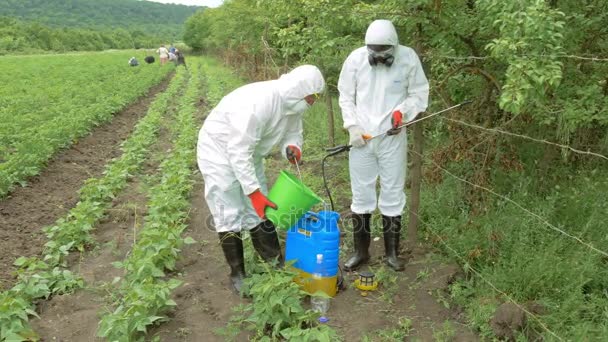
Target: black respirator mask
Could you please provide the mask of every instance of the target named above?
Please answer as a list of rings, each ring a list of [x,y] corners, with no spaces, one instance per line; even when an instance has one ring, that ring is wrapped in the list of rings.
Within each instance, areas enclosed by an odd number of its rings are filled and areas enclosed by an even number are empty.
[[[386,45],[367,45],[368,55],[368,61],[371,66],[375,66],[381,63],[389,67],[393,64],[394,60],[394,50],[395,50],[394,46]]]

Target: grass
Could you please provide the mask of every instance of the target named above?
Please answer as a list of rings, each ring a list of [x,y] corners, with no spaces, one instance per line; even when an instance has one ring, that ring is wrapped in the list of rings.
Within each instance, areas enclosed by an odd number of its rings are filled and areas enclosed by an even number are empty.
[[[608,259],[571,239],[548,228],[545,224],[508,201],[486,193],[473,204],[470,193],[478,194],[480,190],[471,187],[441,171],[433,171],[428,159],[433,150],[444,147],[450,140],[443,125],[426,125],[426,146],[424,171],[442,173],[438,183],[426,177],[422,187],[420,235],[423,240],[440,248],[446,257],[459,263],[465,272],[466,277],[451,285],[449,296],[440,298],[443,303],[454,302],[465,309],[469,323],[486,339],[495,338],[489,323],[496,309],[509,299],[489,286],[484,279],[521,305],[540,304],[545,312],[537,315],[541,323],[530,317],[526,329],[517,339],[524,340],[534,332],[549,340],[556,339],[541,326],[543,325],[565,340],[599,340],[608,335],[608,280],[606,265]],[[608,181],[605,176],[605,165],[572,166],[559,163],[544,173],[536,166],[544,151],[539,146],[518,142],[514,147],[522,169],[508,169],[496,163],[486,184],[496,192],[504,195],[558,227],[604,251],[608,250],[608,235],[603,225],[608,209]],[[304,114],[304,137],[302,175],[304,183],[328,202],[321,175],[321,161],[329,144],[327,130],[327,111],[324,103],[318,103]],[[336,211],[345,214],[350,203],[350,184],[348,170],[348,157],[346,153],[328,159],[326,169]],[[442,162],[442,166],[458,176],[473,181],[477,165],[464,160]],[[268,158],[266,165],[268,175],[276,174],[281,169],[296,170],[282,158]],[[435,327],[435,340],[450,341],[455,330],[450,324]],[[336,145],[347,143],[349,134],[341,128],[341,116],[336,111],[335,124]],[[407,329],[397,328],[381,332],[399,337]],[[339,226],[348,233],[352,227],[344,219]],[[418,281],[424,280],[430,271],[424,270],[416,276]],[[319,205],[312,210],[321,210],[323,206]]]
[[[494,338],[489,322],[498,306],[510,300],[497,292],[471,271],[471,267],[480,272],[481,276],[522,305],[539,304],[544,308],[544,314],[538,316],[541,322],[561,338],[573,340],[600,339],[608,334],[608,289],[607,258],[549,228],[537,218],[528,214],[516,205],[487,193],[483,195],[482,212],[473,212],[474,204],[467,201],[467,193],[480,192],[442,172],[442,181],[437,184],[425,180],[422,187],[421,218],[426,224],[421,223],[420,234],[425,241],[441,248],[447,257],[461,265],[468,276],[452,285],[449,300],[464,308],[470,323],[484,338]],[[603,225],[608,211],[608,181],[601,165],[590,164],[577,168],[559,163],[543,175],[536,165],[544,150],[533,144],[518,144],[514,146],[523,168],[511,170],[497,167],[492,171],[488,186],[542,217],[555,226],[591,244],[600,250],[608,251],[608,236]],[[321,160],[328,145],[325,104],[316,104],[304,115],[304,182],[320,196],[326,198],[320,171]],[[338,212],[347,212],[350,201],[350,185],[348,173],[348,159],[346,153],[327,159],[328,183]],[[445,146],[447,135],[438,133],[435,126],[428,126],[426,131],[428,151],[424,155],[429,156],[434,148]],[[473,175],[476,165],[463,161],[458,163],[453,162],[442,166],[462,178]],[[528,332],[521,333],[518,340],[525,340],[531,330],[548,340],[555,338],[533,318],[528,318]],[[336,144],[347,143],[348,135],[341,127],[339,111],[336,115]],[[436,327],[436,339],[450,340],[452,327]],[[341,222],[341,228],[350,231],[349,222]],[[457,254],[443,245],[439,238],[443,239]],[[424,279],[427,274],[422,270],[417,278]],[[424,170],[431,169],[427,159]]]
[[[427,184],[423,186],[422,213],[427,241],[434,242],[453,257],[460,256],[459,262],[466,268],[473,267],[487,280],[523,306],[533,302],[543,305],[546,313],[539,318],[549,329],[562,338],[575,340],[600,338],[608,333],[608,306],[606,258],[570,238],[552,230],[539,220],[508,201],[489,195],[483,204],[486,209],[483,214],[471,215],[470,206],[465,199],[468,186],[445,174],[441,184]],[[491,185],[497,193],[504,194],[528,210],[541,216],[555,226],[593,245],[600,250],[608,251],[608,241],[603,222],[606,217],[608,182],[597,170],[578,170],[565,166],[558,167],[548,176],[556,180],[548,187],[542,183],[532,162],[521,171],[494,170]],[[472,324],[486,337],[492,337],[488,322],[496,307],[509,300],[469,271],[470,278],[453,285],[452,297],[466,309]],[[447,168],[456,175],[467,174],[473,166],[462,163],[451,163]],[[553,337],[535,319],[529,319],[530,327],[547,338]],[[440,241],[440,236],[456,253],[446,248]],[[525,162],[526,146],[521,147]]]
[[[373,331],[374,332],[369,333],[362,337],[362,341],[365,342],[380,341],[393,342],[404,341],[408,337],[409,337],[412,331],[412,319],[405,317],[399,317],[396,323],[396,327]]]

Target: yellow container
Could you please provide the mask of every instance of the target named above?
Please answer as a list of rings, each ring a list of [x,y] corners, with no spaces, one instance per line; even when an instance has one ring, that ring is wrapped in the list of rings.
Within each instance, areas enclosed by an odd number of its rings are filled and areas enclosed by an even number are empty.
[[[312,295],[318,291],[324,292],[331,297],[335,297],[337,290],[337,276],[327,277],[323,277],[319,279],[315,278],[312,274],[308,273],[296,268],[293,269],[298,273],[293,281],[302,286],[303,290],[307,292]]]

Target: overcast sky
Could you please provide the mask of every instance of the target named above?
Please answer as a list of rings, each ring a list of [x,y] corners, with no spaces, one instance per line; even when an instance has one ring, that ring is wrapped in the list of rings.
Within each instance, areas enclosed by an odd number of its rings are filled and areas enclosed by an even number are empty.
[[[216,7],[222,4],[223,0],[146,0],[149,1],[164,3],[171,3],[189,5],[203,6],[212,7]]]

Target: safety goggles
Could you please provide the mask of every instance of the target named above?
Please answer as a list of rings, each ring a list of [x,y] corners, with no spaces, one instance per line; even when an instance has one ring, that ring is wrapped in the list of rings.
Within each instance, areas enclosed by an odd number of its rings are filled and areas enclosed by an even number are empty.
[[[368,49],[377,53],[381,53],[389,50],[394,46],[390,45],[384,45],[372,44],[368,44],[367,47]]]

